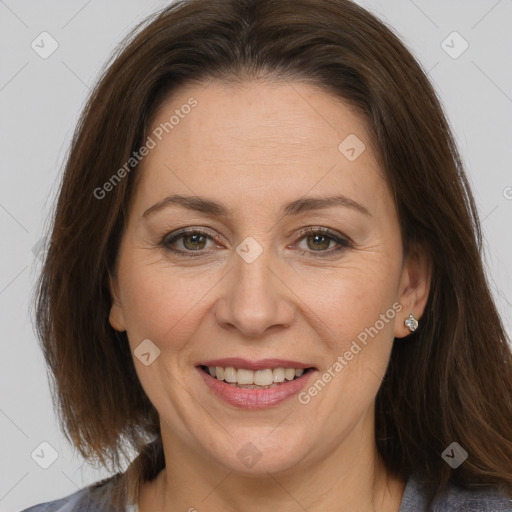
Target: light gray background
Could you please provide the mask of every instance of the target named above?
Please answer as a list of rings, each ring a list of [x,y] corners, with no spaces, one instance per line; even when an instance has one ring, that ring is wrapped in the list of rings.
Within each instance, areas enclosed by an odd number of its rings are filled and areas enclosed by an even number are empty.
[[[0,221],[1,235],[0,280],[1,378],[0,425],[0,511],[17,511],[30,505],[64,496],[109,474],[92,467],[75,454],[60,432],[52,406],[43,358],[33,332],[28,310],[34,284],[40,265],[35,247],[42,236],[57,189],[63,162],[78,115],[101,67],[124,36],[141,18],[169,2],[133,0],[88,0],[0,0],[0,32],[2,55],[0,70],[1,141],[0,178]],[[509,263],[512,259],[511,225],[512,207],[512,71],[511,67],[512,41],[512,0],[391,0],[359,1],[393,27],[428,72],[440,96],[454,131],[473,187],[484,229],[486,262],[492,288],[509,334],[511,330],[512,279]],[[60,46],[48,59],[42,59],[30,46],[42,31],[48,31]],[[42,469],[30,456],[43,441],[50,442],[59,456],[48,469]],[[455,30],[469,43],[469,48],[455,60],[440,45]],[[448,38],[447,43],[455,52],[461,48],[461,40]],[[34,457],[42,463],[49,452],[43,445],[44,457]]]

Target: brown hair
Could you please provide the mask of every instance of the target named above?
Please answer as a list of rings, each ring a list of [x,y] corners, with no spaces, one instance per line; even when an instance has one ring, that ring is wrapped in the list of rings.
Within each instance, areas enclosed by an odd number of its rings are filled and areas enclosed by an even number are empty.
[[[141,479],[153,479],[164,465],[158,415],[139,383],[125,333],[117,333],[108,322],[110,306],[109,273],[114,272],[118,246],[123,232],[134,187],[136,168],[121,179],[101,200],[94,195],[144,142],[149,120],[169,92],[191,81],[306,80],[344,99],[366,119],[382,166],[395,197],[405,251],[421,247],[432,260],[432,278],[429,299],[418,330],[408,340],[395,342],[387,374],[378,393],[376,407],[376,444],[387,467],[406,480],[413,472],[440,489],[450,480],[465,485],[492,485],[512,495],[512,354],[488,286],[481,259],[481,232],[475,205],[448,122],[424,71],[390,28],[367,11],[348,0],[185,0],[174,3],[139,24],[119,49],[91,95],[76,130],[67,161],[55,213],[49,247],[37,291],[37,329],[53,381],[53,397],[65,435],[85,457],[119,470],[132,448],[139,456],[119,481],[133,490]],[[453,471],[440,455],[455,440],[470,454],[467,460]]]

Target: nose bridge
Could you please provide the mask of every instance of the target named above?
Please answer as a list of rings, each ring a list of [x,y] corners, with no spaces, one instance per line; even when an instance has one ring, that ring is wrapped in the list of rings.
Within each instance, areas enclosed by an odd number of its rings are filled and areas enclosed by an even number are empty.
[[[286,289],[276,275],[278,263],[269,244],[269,238],[265,242],[261,237],[258,242],[254,237],[248,237],[236,248],[231,275],[220,307],[217,308],[217,319],[220,323],[233,325],[248,336],[257,336],[262,334],[270,327],[278,325],[287,326],[292,322],[294,313],[293,308],[285,291]]]

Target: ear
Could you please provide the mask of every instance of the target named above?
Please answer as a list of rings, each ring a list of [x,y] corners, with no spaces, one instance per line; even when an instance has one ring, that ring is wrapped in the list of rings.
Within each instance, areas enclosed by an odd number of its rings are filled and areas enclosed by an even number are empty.
[[[121,332],[126,330],[123,308],[121,302],[119,298],[119,288],[117,276],[115,276],[109,273],[109,286],[112,299],[112,305],[110,310],[109,319],[110,325],[116,330]]]
[[[412,333],[404,323],[405,319],[411,314],[419,321],[423,313],[427,303],[430,289],[432,266],[431,258],[426,250],[419,246],[410,247],[409,252],[403,266],[399,288],[399,302],[403,308],[397,317],[397,321],[395,325],[395,337],[402,338]]]

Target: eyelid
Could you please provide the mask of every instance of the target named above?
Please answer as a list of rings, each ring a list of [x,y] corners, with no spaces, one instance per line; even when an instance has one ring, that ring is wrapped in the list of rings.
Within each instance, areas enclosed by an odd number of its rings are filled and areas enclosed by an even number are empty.
[[[298,235],[298,244],[309,235],[318,234],[324,235],[328,238],[335,242],[337,246],[324,251],[318,251],[298,249],[296,250],[303,255],[319,259],[339,256],[343,252],[355,245],[350,238],[345,235],[340,234],[328,228],[316,226],[309,226],[311,227],[302,228]]]
[[[335,231],[329,228],[318,226],[310,226],[302,228],[299,232],[298,236],[302,237],[307,234],[313,234],[320,233],[325,234],[334,239],[340,242],[344,242],[348,245],[355,245],[351,238],[344,234]]]
[[[193,255],[194,251],[190,251],[174,250],[169,247],[169,244],[174,242],[187,235],[188,234],[197,234],[204,235],[208,237],[218,243],[218,238],[220,238],[218,234],[214,233],[208,228],[202,227],[198,228],[192,227],[186,227],[184,228],[179,228],[163,236],[158,245],[164,247],[172,252],[180,254],[187,253]],[[197,251],[198,255],[204,255],[206,251]]]
[[[307,226],[300,229],[297,235],[297,240],[294,244],[301,242],[307,235],[320,234],[326,235],[330,239],[338,244],[338,247],[330,249],[326,251],[308,251],[297,249],[301,254],[308,255],[315,257],[328,257],[355,245],[353,241],[348,236],[339,233],[329,228],[318,226]],[[178,229],[166,234],[159,243],[159,245],[172,252],[180,256],[189,257],[197,257],[209,255],[213,250],[200,250],[194,251],[188,250],[178,250],[170,248],[169,245],[174,242],[189,234],[197,234],[205,236],[219,244],[218,238],[222,238],[217,233],[213,234],[209,228],[201,227],[186,227]]]

